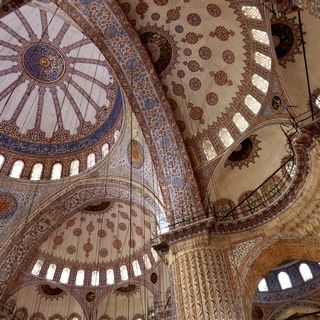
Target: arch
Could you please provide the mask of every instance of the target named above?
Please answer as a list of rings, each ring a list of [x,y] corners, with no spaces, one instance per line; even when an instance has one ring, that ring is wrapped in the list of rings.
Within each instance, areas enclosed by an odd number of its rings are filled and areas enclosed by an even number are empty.
[[[80,314],[83,314],[85,319],[89,318],[86,307],[86,303],[83,299],[82,295],[71,287],[67,285],[67,286],[64,285],[59,282],[55,281],[54,286],[61,289],[71,296],[71,299],[74,299],[75,303],[76,303],[80,306],[81,310]],[[11,293],[12,295],[16,295],[20,290],[24,290],[24,289],[28,290],[34,287],[43,285],[44,284],[52,285],[52,281],[45,281],[42,279],[37,278],[32,280],[28,282],[22,283],[18,286],[13,289]],[[26,308],[26,313],[28,316],[28,311]],[[25,309],[23,308],[19,308],[18,310],[21,309]],[[27,318],[25,319],[29,319],[31,318]],[[68,311],[71,312],[71,310]],[[65,317],[64,320],[66,319]],[[47,320],[49,319],[44,319]]]
[[[301,314],[305,313],[306,314],[319,311],[320,307],[320,303],[315,301],[301,300],[293,300],[291,301],[283,304],[272,313],[268,318],[270,320],[283,319],[287,319],[296,313]]]
[[[150,57],[141,42],[138,35],[117,3],[102,1],[99,6],[101,12],[106,18],[98,21],[92,14],[88,14],[86,6],[75,7],[67,0],[58,1],[54,0],[54,3],[67,13],[72,14],[72,17],[101,50],[118,77],[122,87],[126,94],[131,97],[131,104],[145,137],[159,179],[164,182],[161,186],[167,212],[182,215],[180,208],[184,203],[188,202],[195,212],[203,212],[198,186],[192,171],[192,166],[187,154],[183,140],[176,123],[170,106],[164,94],[160,80],[153,73]],[[174,182],[174,176],[170,173],[173,171],[180,172],[185,178],[183,186],[177,188]],[[116,33],[121,33],[123,47],[120,53],[118,37],[109,35],[107,31],[112,29]],[[168,143],[162,144],[162,132],[166,132]],[[125,56],[129,57],[125,64],[123,60]],[[147,97],[144,92],[148,92]]]
[[[245,265],[242,269],[240,276],[242,279],[237,286],[237,299],[242,307],[244,315],[243,319],[251,319],[251,311],[253,298],[260,281],[268,272],[285,260],[300,260],[319,261],[319,256],[318,251],[320,243],[319,239],[308,237],[304,237],[297,235],[280,235],[267,240],[258,247],[255,252],[253,252]]]
[[[81,209],[97,201],[116,200],[129,201],[130,197],[131,187],[130,183],[121,180],[100,178],[90,179],[90,181],[86,186],[86,195],[92,194],[84,199],[80,195],[83,191],[83,181],[77,181],[61,190],[35,210],[28,215],[21,218],[20,222],[24,227],[19,230],[19,222],[12,231],[12,238],[20,236],[21,240],[18,244],[16,241],[9,241],[2,249],[0,253],[0,299],[4,297],[11,289],[9,284],[11,279],[18,276],[19,272],[24,271],[24,265],[36,250],[37,244],[43,240],[56,228]],[[137,183],[131,198],[134,204],[141,206],[141,195],[143,192],[150,201],[144,202],[145,210],[152,212],[158,212],[162,214],[164,209],[159,201],[144,189],[141,185]],[[24,246],[24,239],[30,239],[29,246]],[[14,258],[18,253],[19,259]],[[30,223],[23,223],[26,219]],[[117,192],[113,191],[117,188]]]

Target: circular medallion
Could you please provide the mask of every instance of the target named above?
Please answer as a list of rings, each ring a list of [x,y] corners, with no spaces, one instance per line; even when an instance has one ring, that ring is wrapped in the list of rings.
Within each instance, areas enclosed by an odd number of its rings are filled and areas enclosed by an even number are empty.
[[[200,89],[201,85],[201,81],[197,78],[192,78],[191,80],[190,78],[189,85],[190,89],[193,89],[191,90],[196,91]]]
[[[213,4],[209,4],[207,7],[207,9],[208,13],[214,17],[219,17],[221,14],[221,10],[217,5]]]
[[[150,277],[151,282],[154,284],[157,282],[158,277],[156,273],[152,273]]]
[[[188,23],[193,26],[197,26],[200,25],[201,21],[201,19],[199,15],[195,13],[192,13],[188,15],[187,18]]]
[[[282,102],[280,97],[276,95],[276,97],[275,95],[272,99],[272,106],[274,110],[279,110],[281,108],[282,104]]]
[[[94,292],[88,292],[86,295],[86,300],[89,302],[91,302],[95,300],[96,296]]]
[[[17,209],[17,207],[18,205],[16,200],[11,194],[7,193],[0,193],[0,219],[4,219],[9,217],[13,215]]]
[[[234,63],[235,57],[232,51],[228,50],[225,50],[224,52],[223,50],[222,57],[225,63],[230,64]]]
[[[127,154],[128,160],[132,166],[133,168],[137,169],[141,168],[144,162],[144,152],[143,147],[138,141],[134,140],[132,140],[131,143],[129,143],[127,150]]]
[[[25,51],[22,58],[22,62],[25,69],[28,74],[33,78],[39,81],[46,83],[50,83],[54,82],[58,80],[63,76],[65,69],[65,63],[63,58],[59,51],[48,44],[40,43],[30,45]]]

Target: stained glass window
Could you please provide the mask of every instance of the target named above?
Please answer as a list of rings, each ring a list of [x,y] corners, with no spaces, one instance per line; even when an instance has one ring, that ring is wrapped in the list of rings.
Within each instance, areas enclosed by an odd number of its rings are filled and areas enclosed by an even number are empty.
[[[249,126],[249,125],[245,118],[239,113],[235,113],[234,118],[233,116],[233,121],[237,127],[240,131],[240,132],[244,132]]]
[[[53,280],[54,274],[55,274],[56,266],[55,264],[50,264],[48,270],[47,269],[46,279],[51,280]]]
[[[129,276],[128,278],[128,274],[127,267],[124,265],[123,264],[120,268],[121,281],[122,280],[128,280]]]
[[[217,154],[210,140],[206,140],[202,143],[204,154],[205,152],[206,159],[209,161],[213,159],[217,156]]]
[[[4,163],[5,159],[5,158],[1,153],[0,156],[0,169],[1,169]]]
[[[141,271],[140,266],[137,260],[134,260],[132,263],[133,267],[134,275],[137,276],[141,275]]]
[[[33,166],[30,179],[33,180],[40,180],[43,168],[43,164],[41,163],[37,163]]]
[[[219,132],[219,136],[221,140],[226,148],[230,146],[234,141],[234,140],[229,132],[226,128],[222,128]]]
[[[87,158],[87,168],[90,168],[95,165],[95,155],[94,153],[90,153]]]
[[[306,263],[302,263],[299,267],[299,270],[304,281],[307,281],[313,278],[313,276],[309,267]]]
[[[62,170],[62,165],[61,163],[57,163],[53,165],[51,175],[51,180],[61,179],[59,178],[61,178]]]
[[[263,93],[267,93],[268,89],[269,83],[268,81],[264,79],[260,76],[256,74],[255,73],[252,77],[252,84],[262,91]]]
[[[75,284],[79,286],[82,286],[84,283],[84,278],[85,274],[84,270],[78,270],[77,272]]]
[[[150,269],[151,268],[151,264],[149,258],[147,254],[145,254],[144,253],[143,258],[145,265],[146,269]]]
[[[102,146],[102,156],[105,157],[109,152],[109,145],[110,144],[106,143]]]
[[[96,270],[92,272],[91,283],[92,286],[98,286],[99,284],[99,271]]]
[[[31,272],[34,275],[39,275],[41,269],[44,262],[43,260],[39,259],[35,264]]]
[[[261,103],[255,99],[252,95],[251,96],[250,94],[246,96],[245,101],[246,106],[255,114],[257,114],[259,111],[261,107]]]
[[[62,283],[68,283],[70,271],[70,269],[66,267],[64,268],[63,269],[63,270],[61,274],[60,281]]]
[[[260,292],[265,292],[269,291],[268,288],[265,278],[264,278],[259,282],[258,289]]]
[[[281,288],[284,289],[291,288],[292,286],[290,279],[287,273],[282,271],[278,275],[278,279],[280,283]]]
[[[80,161],[77,159],[76,159],[72,161],[70,165],[70,176],[73,176],[79,174]]]
[[[242,9],[243,12],[246,17],[257,20],[262,20],[261,14],[260,13],[257,7],[253,6],[243,6]]]
[[[254,40],[255,40],[264,44],[268,45],[270,44],[268,36],[266,32],[264,31],[259,30],[255,29],[251,29],[252,33]]]
[[[259,52],[255,52],[254,56],[255,60],[255,62],[263,67],[268,70],[272,69],[271,68],[271,59],[270,57]]]
[[[20,177],[22,173],[22,171],[24,167],[24,162],[20,160],[18,160],[14,162],[10,173],[10,177],[16,178],[20,178]]]
[[[113,269],[109,269],[106,271],[107,283],[108,284],[114,284],[114,273]]]

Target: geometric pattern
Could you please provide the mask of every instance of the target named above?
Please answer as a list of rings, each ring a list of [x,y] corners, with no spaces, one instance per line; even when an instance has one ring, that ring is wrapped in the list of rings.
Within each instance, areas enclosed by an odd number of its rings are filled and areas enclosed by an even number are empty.
[[[228,251],[228,255],[231,267],[232,274],[235,276],[242,261],[247,255],[250,250],[258,243],[262,240],[262,237],[261,237],[251,240],[238,244],[235,245],[233,250]]]

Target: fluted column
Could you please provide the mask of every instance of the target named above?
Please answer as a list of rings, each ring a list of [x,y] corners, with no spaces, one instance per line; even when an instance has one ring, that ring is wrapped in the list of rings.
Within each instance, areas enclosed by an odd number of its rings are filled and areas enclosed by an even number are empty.
[[[204,237],[195,239],[186,240],[181,243],[174,245],[171,249],[170,265],[172,274],[174,290],[174,296],[177,319],[182,320],[222,319],[227,320],[232,319],[237,320],[232,292],[223,255],[221,250],[210,248],[208,238]]]

